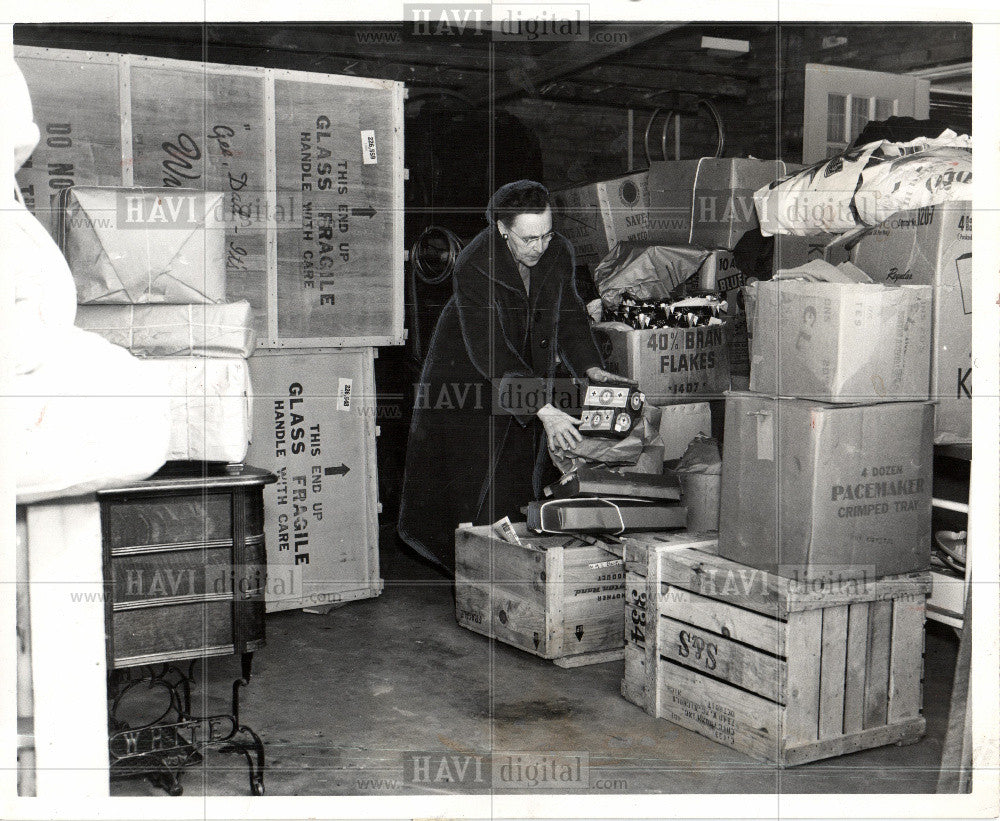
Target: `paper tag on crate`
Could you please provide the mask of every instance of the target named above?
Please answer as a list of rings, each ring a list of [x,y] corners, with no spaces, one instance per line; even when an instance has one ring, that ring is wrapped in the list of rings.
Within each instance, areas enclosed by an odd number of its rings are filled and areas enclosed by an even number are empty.
[[[375,134],[375,130],[361,130],[361,135],[363,164],[367,165],[372,164],[377,164],[377,150]]]
[[[337,409],[343,411],[350,411],[351,407],[352,388],[353,380],[350,378],[339,378]]]

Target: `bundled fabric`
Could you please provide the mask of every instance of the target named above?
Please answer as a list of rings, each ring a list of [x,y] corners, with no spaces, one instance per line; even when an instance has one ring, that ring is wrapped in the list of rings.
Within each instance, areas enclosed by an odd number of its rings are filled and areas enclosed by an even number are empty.
[[[845,233],[860,224],[875,225],[899,211],[971,198],[971,139],[947,129],[935,138],[922,137],[901,144],[882,140],[855,147],[759,189],[753,196],[763,235],[786,234],[807,236],[824,233]]]
[[[676,301],[656,300],[641,300],[626,291],[621,297],[619,303],[615,308],[605,309],[603,318],[604,322],[620,322],[636,330],[654,328],[688,328],[722,324],[723,320],[721,316],[726,306],[716,296],[691,297]]]
[[[622,242],[615,245],[598,265],[594,273],[594,283],[605,306],[610,309],[616,308],[626,293],[636,300],[665,300],[682,284],[696,275],[711,253],[707,250],[690,246],[651,245],[643,242]]]
[[[852,207],[853,198],[860,181],[861,174],[881,142],[876,142],[850,150],[822,161],[759,189],[753,196],[762,235],[787,234],[803,236],[825,233],[842,233],[855,227],[857,223]]]
[[[78,306],[76,316],[76,325],[93,332],[139,356],[160,357],[193,355],[218,358],[249,358],[256,345],[256,334],[252,324],[251,305],[246,301],[219,304],[93,305]]]
[[[527,510],[527,527],[531,530],[543,533],[588,533],[619,534],[629,531],[652,531],[685,528],[687,521],[686,507],[638,499],[612,497],[607,498],[571,498],[529,503]]]
[[[680,487],[676,478],[629,472],[617,473],[604,469],[583,467],[563,476],[560,481],[546,487],[544,492],[547,497],[560,498],[623,496],[647,499],[676,501],[680,499]]]
[[[13,461],[18,503],[29,503],[66,496],[74,496],[145,478],[155,472],[167,460],[170,425],[166,380],[154,367],[95,335],[71,326],[47,334],[50,353],[29,372],[16,377],[6,401],[11,410],[12,440],[17,445]]]
[[[861,174],[860,184],[854,198],[854,204],[860,222],[870,226],[879,224],[898,212],[972,198],[972,150],[970,137],[947,131],[934,140],[919,139],[906,143],[884,143],[876,158],[881,161],[869,165]]]
[[[844,262],[834,265],[821,259],[813,259],[799,266],[782,270],[775,274],[772,281],[783,280],[796,280],[804,282],[825,282],[845,284],[869,284],[873,282],[870,276],[851,262]],[[754,287],[760,287],[760,283],[753,283]]]
[[[60,192],[57,231],[60,245],[75,279],[79,304],[102,303],[213,303],[225,300],[225,225],[222,217],[223,193],[177,188],[118,188],[78,186]]]
[[[0,269],[11,285],[14,297],[13,316],[9,328],[11,379],[5,384],[6,430],[11,447],[2,467],[13,480],[19,504],[87,493],[149,476],[163,464],[167,452],[169,425],[165,383],[155,369],[97,336],[74,327],[76,294],[72,275],[51,236],[21,202],[5,202],[3,239],[0,243]],[[15,138],[15,163],[19,165],[29,158],[38,136],[23,75],[12,60],[3,73],[7,124]],[[15,190],[14,178],[5,179],[8,193]]]
[[[242,462],[249,446],[252,414],[252,397],[247,362],[241,359],[211,359],[188,357],[149,359],[145,361],[160,370],[168,381],[171,427],[168,460]]]

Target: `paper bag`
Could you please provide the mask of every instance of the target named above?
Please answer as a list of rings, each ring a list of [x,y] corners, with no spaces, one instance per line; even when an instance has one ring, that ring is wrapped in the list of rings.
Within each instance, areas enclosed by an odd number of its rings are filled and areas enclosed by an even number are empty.
[[[659,433],[660,409],[649,405],[644,405],[641,418],[627,437],[619,440],[588,435],[571,450],[567,451],[562,449],[550,450],[551,459],[564,475],[582,467],[607,467],[611,468],[628,466],[632,472],[644,472],[635,468],[646,450],[651,448],[658,457],[659,470],[650,470],[646,467],[645,472],[662,473],[662,441]]]

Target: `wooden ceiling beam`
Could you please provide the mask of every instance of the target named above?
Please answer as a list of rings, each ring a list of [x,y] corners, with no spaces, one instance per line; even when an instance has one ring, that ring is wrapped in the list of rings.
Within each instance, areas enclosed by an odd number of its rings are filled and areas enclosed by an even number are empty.
[[[736,78],[651,68],[629,67],[614,65],[599,65],[590,67],[572,77],[573,82],[601,81],[617,85],[635,88],[669,90],[705,95],[714,95],[739,98],[746,98],[748,89],[746,82]]]
[[[325,55],[393,62],[433,68],[440,66],[465,70],[488,72],[489,58],[487,46],[475,47],[466,42],[442,43],[440,37],[433,43],[420,43],[402,37],[402,25],[398,23],[373,24],[358,27],[354,34],[334,33],[321,25],[302,28],[296,25],[261,26],[210,25],[206,27],[182,26],[173,30],[161,26],[33,25],[18,26],[16,42],[62,48],[69,41],[92,50],[104,50],[112,48],[128,51],[127,44],[131,42],[161,47],[179,46],[188,51],[195,49],[239,48],[253,51],[311,55]],[[521,64],[520,56],[498,54],[494,61],[499,69]],[[386,34],[383,39],[365,38],[376,32]]]
[[[547,82],[581,70],[598,62],[623,52],[682,27],[683,23],[618,23],[614,24],[594,24],[590,26],[589,40],[573,41],[555,47],[524,62],[523,66],[510,69],[496,77],[494,88],[467,89],[466,94],[478,105],[499,102],[528,93],[533,95],[540,86]],[[598,34],[606,35],[607,42],[597,42]],[[625,33],[628,37],[618,38],[617,33]]]
[[[519,97],[517,101],[526,100],[538,102],[556,103],[568,105],[618,109],[631,109],[642,112],[650,112],[661,107],[661,103],[643,96],[633,89],[613,88],[582,90],[578,84],[562,81],[557,81],[546,88],[533,94],[527,94]]]

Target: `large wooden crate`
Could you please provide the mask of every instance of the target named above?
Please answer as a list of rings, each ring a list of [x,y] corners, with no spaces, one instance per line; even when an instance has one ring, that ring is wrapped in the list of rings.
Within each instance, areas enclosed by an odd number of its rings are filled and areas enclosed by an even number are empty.
[[[930,586],[929,574],[922,572],[878,579],[804,585],[717,557],[700,549],[678,549],[629,538],[625,544],[628,604],[644,629],[628,643],[623,695],[653,715],[671,721],[757,759],[788,766],[893,743],[913,743],[923,735],[926,723],[921,715],[925,602]]]
[[[227,301],[249,300],[261,347],[363,347],[403,343],[403,84],[389,80],[59,49],[17,47],[13,53],[26,78],[41,136],[39,146],[17,175],[27,206],[52,229],[51,196],[73,185],[182,187],[224,192],[227,253]]]
[[[623,621],[624,579],[623,560],[603,547],[600,542],[591,546],[571,536],[540,536],[529,533],[520,522],[514,528],[524,544],[520,546],[498,539],[489,526],[463,526],[456,531],[456,618],[462,626],[567,667],[621,659],[623,655]]]
[[[383,587],[379,574],[377,481],[374,369],[372,348],[328,350],[257,350],[249,360],[254,396],[252,439],[246,461],[274,472],[279,481],[264,489],[266,546],[269,577],[266,600],[267,612],[296,608],[322,608],[342,602],[378,596]]]

